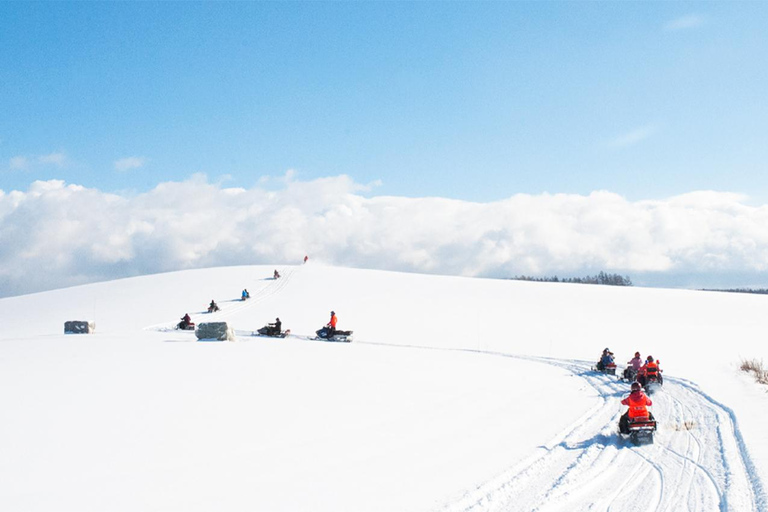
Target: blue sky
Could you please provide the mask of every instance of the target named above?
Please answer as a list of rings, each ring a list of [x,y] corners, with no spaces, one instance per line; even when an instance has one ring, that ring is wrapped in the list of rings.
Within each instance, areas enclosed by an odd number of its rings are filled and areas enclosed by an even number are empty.
[[[571,2],[160,2],[0,2],[0,297],[112,278],[206,266],[300,262],[306,253],[315,262],[357,267],[483,277],[526,275],[582,276],[604,271],[629,275],[637,285],[768,288],[768,41],[768,2]]]
[[[768,108],[763,96],[768,87],[768,4],[756,2],[493,2],[59,3],[0,3],[0,190],[26,190],[33,180],[57,179],[106,191],[147,191],[160,182],[185,179],[198,171],[229,186],[250,187],[292,169],[304,180],[347,174],[360,183],[376,183],[375,194],[416,197],[437,196],[483,202],[506,198],[518,193],[577,193],[607,190],[634,200],[662,198],[701,189],[747,193],[753,202],[768,202]]]

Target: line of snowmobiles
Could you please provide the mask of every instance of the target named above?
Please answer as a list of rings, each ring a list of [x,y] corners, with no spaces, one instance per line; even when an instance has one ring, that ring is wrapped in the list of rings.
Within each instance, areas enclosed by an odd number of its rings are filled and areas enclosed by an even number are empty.
[[[659,369],[657,373],[645,373],[639,372],[630,365],[619,375],[619,380],[631,383],[636,381],[640,383],[648,395],[651,395],[660,389],[663,385],[662,369]],[[599,363],[592,367],[592,371],[603,373],[607,375],[617,375],[617,366],[614,362],[603,364]]]
[[[654,440],[654,435],[657,429],[657,422],[653,415],[642,403],[645,398],[642,392],[649,397],[659,390],[663,384],[662,370],[658,366],[658,361],[653,365],[647,364],[641,367],[639,372],[630,360],[627,366],[618,377],[619,380],[632,384],[633,393],[640,391],[642,413],[636,417],[630,419],[628,410],[619,421],[619,435],[627,437],[633,445],[653,444]],[[606,348],[597,363],[591,368],[594,371],[613,376],[617,376],[617,366],[614,361],[613,354]],[[634,396],[631,392],[627,400]],[[653,405],[648,398],[648,406]],[[653,363],[653,359],[649,356],[649,361]],[[639,352],[634,355],[639,358]]]

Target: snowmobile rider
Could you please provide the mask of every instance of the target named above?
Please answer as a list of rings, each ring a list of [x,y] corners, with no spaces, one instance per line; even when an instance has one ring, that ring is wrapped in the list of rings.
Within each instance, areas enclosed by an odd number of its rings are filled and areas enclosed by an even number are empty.
[[[280,278],[280,274],[279,273],[275,268],[273,276],[275,280],[276,279]]]
[[[597,368],[600,371],[604,371],[608,365],[613,363],[614,361],[613,353],[608,349],[610,348],[605,348],[598,363]]]
[[[250,298],[249,291],[248,293],[247,289],[244,289],[242,292],[241,296],[241,300],[245,301],[246,299]]]
[[[181,318],[181,322],[179,324],[179,328],[183,330],[187,329],[191,324],[191,318],[188,313],[184,313],[186,314]]]
[[[636,352],[634,356],[631,360],[627,362],[628,366],[624,371],[624,375],[625,379],[630,380],[635,380],[638,373],[643,364],[643,361],[639,352]]]
[[[332,336],[336,331],[336,327],[338,319],[334,311],[331,311],[331,317],[329,322],[326,326],[328,329],[328,337]]]
[[[633,382],[631,386],[631,392],[629,396],[621,401],[621,405],[626,405],[630,408],[620,417],[619,428],[621,434],[629,434],[629,421],[638,418],[647,418],[654,420],[652,413],[646,408],[653,405],[651,399],[644,394],[641,385],[637,382]]]
[[[209,306],[208,311],[209,312],[214,312],[219,310],[219,308],[217,304],[216,305],[215,300],[212,299]]]
[[[644,387],[648,382],[649,380],[653,379],[657,380],[661,384],[662,382],[661,371],[659,367],[659,363],[655,361],[653,357],[649,355],[646,359],[646,362],[640,370],[638,374],[638,380]]]
[[[279,316],[274,323],[267,324],[269,325],[271,334],[276,335],[277,335],[281,334],[281,330],[282,324],[279,318]]]

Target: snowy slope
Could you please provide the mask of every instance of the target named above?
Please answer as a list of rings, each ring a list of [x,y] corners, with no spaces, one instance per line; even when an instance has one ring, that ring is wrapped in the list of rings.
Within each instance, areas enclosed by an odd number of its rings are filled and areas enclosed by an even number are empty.
[[[248,266],[177,272],[115,281],[0,300],[0,510],[697,510],[768,510],[764,482],[768,473],[768,394],[736,369],[742,357],[766,359],[764,297],[685,291],[473,279],[309,266],[279,267],[282,279],[270,279],[274,267]],[[655,446],[633,447],[616,436],[615,427],[627,385],[588,371],[592,361],[606,345],[624,362],[636,350],[660,358],[668,383],[655,400],[655,413],[661,422]],[[237,342],[196,342],[194,334],[170,329],[186,311],[197,321],[226,320],[240,333]],[[339,328],[355,330],[354,344],[328,344],[305,339],[326,322],[331,308],[339,314]],[[277,317],[297,336],[276,340],[245,335]],[[95,335],[63,335],[63,322],[74,319],[96,320]],[[213,297],[223,308],[216,314],[202,313]],[[236,300],[244,287],[252,293],[249,302]]]

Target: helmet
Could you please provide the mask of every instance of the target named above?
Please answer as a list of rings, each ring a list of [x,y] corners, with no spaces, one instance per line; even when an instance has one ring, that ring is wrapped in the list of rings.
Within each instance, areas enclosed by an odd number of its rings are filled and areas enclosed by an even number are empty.
[[[637,358],[641,357],[640,353],[638,352],[637,352],[635,353],[635,357],[639,357]]]
[[[633,382],[631,386],[631,391],[636,392],[634,391],[639,391],[641,390],[641,386],[639,382]]]
[[[603,352],[608,352],[610,351],[609,348],[606,347]]]
[[[335,311],[331,311],[331,315],[335,315]]]
[[[653,357],[649,355],[647,358],[647,361],[650,362],[654,362],[654,358]]]

